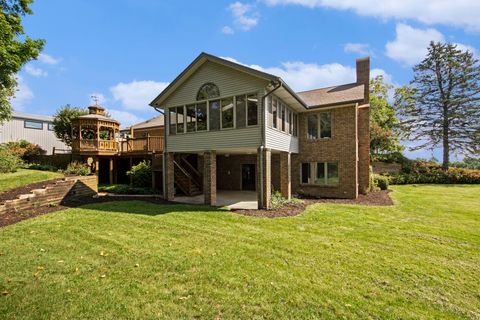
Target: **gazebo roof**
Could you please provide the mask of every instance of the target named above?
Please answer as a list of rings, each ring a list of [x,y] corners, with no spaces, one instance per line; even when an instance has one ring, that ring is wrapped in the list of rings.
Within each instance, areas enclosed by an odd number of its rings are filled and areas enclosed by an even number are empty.
[[[107,122],[113,123],[119,125],[121,124],[117,121],[111,118],[105,116],[105,109],[102,107],[98,105],[93,105],[95,106],[90,106],[88,107],[89,111],[89,114],[80,116],[76,119],[79,120],[89,120]]]

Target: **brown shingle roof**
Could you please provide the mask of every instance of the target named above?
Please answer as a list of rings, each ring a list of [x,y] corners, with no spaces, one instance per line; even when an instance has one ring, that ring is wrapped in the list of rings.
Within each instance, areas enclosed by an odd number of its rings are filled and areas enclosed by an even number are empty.
[[[164,124],[164,117],[165,116],[161,115],[150,119],[143,122],[138,123],[126,128],[122,129],[122,131],[127,130],[128,130],[131,128],[138,130],[139,129],[149,128],[154,127],[163,126]]]
[[[360,101],[364,99],[364,84],[350,83],[352,84],[348,84],[317,89],[306,91],[296,93],[307,105],[309,107],[313,107],[344,103]]]

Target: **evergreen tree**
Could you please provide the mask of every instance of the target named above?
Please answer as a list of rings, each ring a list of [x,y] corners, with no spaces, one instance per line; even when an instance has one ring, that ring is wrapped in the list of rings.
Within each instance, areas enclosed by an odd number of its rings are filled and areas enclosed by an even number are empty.
[[[467,153],[478,152],[478,136],[480,125],[480,66],[471,52],[458,49],[456,45],[431,42],[425,59],[414,67],[414,77],[409,86],[397,88],[395,95],[395,106],[400,116],[404,137],[409,140],[418,143],[413,149],[428,148],[432,149],[439,146],[443,147],[443,156],[442,167],[447,170],[450,160],[450,154],[455,153]]]

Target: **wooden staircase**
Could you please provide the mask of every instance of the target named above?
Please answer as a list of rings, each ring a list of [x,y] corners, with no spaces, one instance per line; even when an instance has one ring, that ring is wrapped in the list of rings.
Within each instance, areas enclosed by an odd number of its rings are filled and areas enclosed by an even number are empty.
[[[189,161],[184,158],[181,154],[174,161],[174,178],[175,184],[185,195],[189,196],[193,196],[198,195],[202,193],[202,189],[201,178],[200,173],[191,165]]]

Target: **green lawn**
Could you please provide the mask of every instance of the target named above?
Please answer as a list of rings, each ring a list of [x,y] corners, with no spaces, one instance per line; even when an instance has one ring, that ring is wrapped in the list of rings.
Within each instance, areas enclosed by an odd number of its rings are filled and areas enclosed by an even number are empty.
[[[140,202],[111,202],[53,213],[0,229],[0,315],[1,319],[32,318],[38,319],[203,318],[272,318],[353,318],[357,319],[480,318],[480,186],[393,186],[394,207],[370,207],[346,205],[322,204],[310,206],[301,216],[275,219],[245,217],[226,211],[183,205],[162,206]]]
[[[63,177],[63,173],[44,171],[25,169],[20,169],[14,173],[0,173],[0,192],[2,192],[29,184],[42,181]]]

